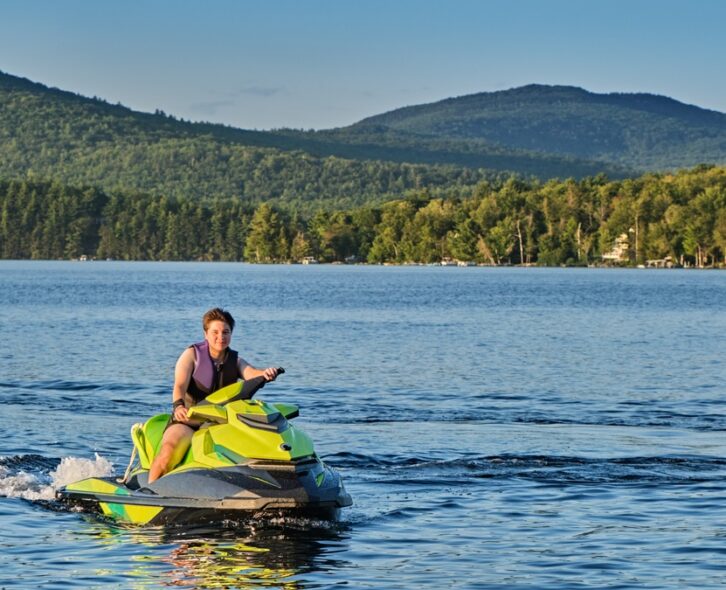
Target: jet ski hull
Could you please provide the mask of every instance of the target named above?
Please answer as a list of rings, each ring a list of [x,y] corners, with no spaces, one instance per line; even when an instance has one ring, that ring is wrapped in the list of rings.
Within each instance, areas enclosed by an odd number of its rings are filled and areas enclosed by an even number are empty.
[[[345,490],[338,474],[328,467],[324,467],[324,477],[316,478],[308,472],[297,478],[294,469],[288,469],[287,478],[281,477],[281,472],[252,470],[245,466],[207,470],[191,470],[166,476],[148,487],[142,486],[146,479],[146,472],[134,474],[127,486],[112,478],[89,478],[61,488],[56,494],[59,500],[96,510],[108,517],[128,523],[153,525],[183,523],[205,523],[229,520],[242,520],[258,513],[280,513],[331,519],[336,517],[340,508],[352,505],[352,500]],[[247,487],[234,486],[244,481],[253,483]]]

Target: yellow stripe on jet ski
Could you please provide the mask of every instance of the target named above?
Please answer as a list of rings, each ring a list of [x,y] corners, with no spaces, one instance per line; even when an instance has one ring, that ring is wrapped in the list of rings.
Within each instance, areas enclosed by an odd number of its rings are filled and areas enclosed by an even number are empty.
[[[66,486],[65,489],[69,491],[96,493],[102,493],[122,495],[126,496],[130,494],[129,490],[123,486],[115,484],[106,480],[95,478],[87,478],[73,483]]]
[[[163,507],[139,505],[127,505],[114,503],[98,502],[104,515],[111,518],[118,519],[135,524],[146,524],[159,514],[163,509]]]

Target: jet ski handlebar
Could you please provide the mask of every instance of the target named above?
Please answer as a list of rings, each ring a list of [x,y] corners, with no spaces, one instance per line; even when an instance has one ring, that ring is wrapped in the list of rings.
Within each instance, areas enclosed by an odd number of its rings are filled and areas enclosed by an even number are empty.
[[[241,389],[239,393],[228,401],[235,401],[241,399],[251,399],[257,391],[263,387],[268,382],[264,376],[260,376],[249,380],[244,381]],[[278,376],[286,372],[283,367],[277,367],[277,374]]]
[[[202,401],[198,405],[214,404],[221,405],[240,400],[248,400],[252,398],[256,392],[266,384],[267,380],[263,374],[257,377],[232,384],[222,388],[209,395]],[[285,373],[285,369],[280,366],[277,370],[277,375]]]

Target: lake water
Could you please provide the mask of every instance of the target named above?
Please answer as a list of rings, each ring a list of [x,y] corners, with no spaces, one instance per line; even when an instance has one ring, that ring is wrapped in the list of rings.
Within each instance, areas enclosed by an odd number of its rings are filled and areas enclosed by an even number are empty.
[[[4,434],[0,440],[0,588],[159,588],[164,586],[297,589],[310,588],[723,588],[726,583],[726,369],[726,273],[716,271],[314,266],[255,266],[242,264],[0,261],[0,396]],[[290,401],[302,407],[297,423],[314,437],[320,455],[340,471],[355,502],[336,522],[261,518],[220,528],[147,528],[116,525],[90,514],[67,511],[53,500],[54,486],[90,473],[123,473],[130,453],[129,426],[169,407],[174,362],[185,345],[201,339],[201,314],[217,304],[230,310],[238,321],[232,345],[253,365],[283,365],[288,372],[259,395],[269,401]]]

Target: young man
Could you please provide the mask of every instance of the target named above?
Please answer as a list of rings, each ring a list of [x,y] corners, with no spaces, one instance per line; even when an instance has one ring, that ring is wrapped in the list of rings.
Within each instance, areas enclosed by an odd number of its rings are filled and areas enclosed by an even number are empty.
[[[166,473],[182,460],[190,445],[192,436],[202,423],[187,418],[187,410],[213,392],[240,379],[248,380],[263,375],[268,382],[277,378],[277,368],[257,369],[248,363],[229,347],[235,322],[230,313],[220,308],[215,308],[206,312],[203,317],[204,340],[189,347],[181,354],[176,364],[173,392],[172,417],[164,433],[159,451],[150,467],[148,482],[151,483]]]

